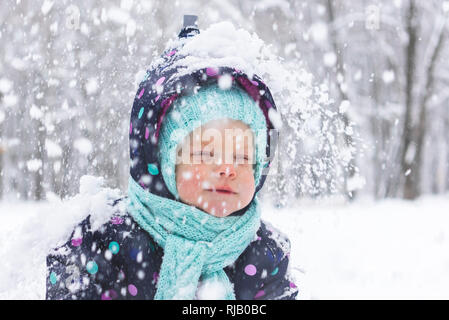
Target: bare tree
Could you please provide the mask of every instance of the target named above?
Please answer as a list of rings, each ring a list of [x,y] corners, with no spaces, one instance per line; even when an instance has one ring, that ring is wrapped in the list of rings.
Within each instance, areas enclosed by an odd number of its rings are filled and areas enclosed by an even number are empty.
[[[416,58],[418,32],[417,19],[417,9],[414,0],[409,0],[409,9],[408,9],[406,22],[407,24],[406,28],[408,36],[408,43],[406,47],[406,65],[405,70],[406,74],[405,93],[405,113],[404,118],[400,158],[401,164],[400,178],[405,177],[404,192],[403,196],[407,199],[413,199],[416,195],[416,191],[414,186],[414,182],[411,178],[410,173],[412,169],[412,163],[416,147],[416,143],[413,139],[413,111],[414,97],[413,95]]]
[[[333,0],[327,0],[326,4],[328,16],[328,22],[330,29],[330,41],[333,52],[336,58],[336,70],[335,75],[339,76],[340,80],[335,79],[335,84],[339,97],[337,105],[344,101],[350,101],[345,89],[342,88],[342,83],[345,83],[345,76],[346,72],[344,66],[345,66],[343,54],[337,31],[335,28],[335,12],[333,4]],[[344,191],[347,195],[349,199],[354,199],[356,191],[348,191],[348,180],[354,177],[356,167],[355,160],[353,157],[349,162],[346,168],[342,168],[345,170],[344,179]],[[340,114],[344,124],[343,136],[344,146],[351,149],[354,145],[352,136],[348,134],[348,129],[350,126],[350,121],[347,113]]]

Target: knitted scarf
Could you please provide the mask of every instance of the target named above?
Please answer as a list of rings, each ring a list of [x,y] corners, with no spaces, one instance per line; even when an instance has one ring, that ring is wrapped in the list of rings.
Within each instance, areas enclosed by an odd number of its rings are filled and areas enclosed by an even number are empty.
[[[141,227],[150,234],[159,245],[164,249],[164,253],[155,296],[154,300],[170,300],[174,299],[189,300],[194,299],[199,281],[212,282],[219,281],[224,289],[223,300],[235,300],[233,287],[223,268],[235,261],[255,237],[256,233],[260,226],[260,210],[258,201],[255,196],[246,213],[240,216],[216,217],[195,207],[180,202],[155,195],[145,190],[130,176],[128,191],[129,200],[128,205],[128,212]]]

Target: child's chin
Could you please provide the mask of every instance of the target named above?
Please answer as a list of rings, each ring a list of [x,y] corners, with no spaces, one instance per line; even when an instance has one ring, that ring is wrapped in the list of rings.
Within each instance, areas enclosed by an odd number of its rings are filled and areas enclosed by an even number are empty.
[[[234,212],[235,211],[206,211],[207,213],[216,217],[221,218],[228,216]]]

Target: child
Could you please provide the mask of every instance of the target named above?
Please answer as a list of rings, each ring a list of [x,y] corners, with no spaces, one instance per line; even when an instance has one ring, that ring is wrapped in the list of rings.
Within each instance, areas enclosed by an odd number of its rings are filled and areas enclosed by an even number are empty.
[[[179,47],[166,51],[161,62],[147,73],[137,92],[131,113],[130,136],[130,154],[131,160],[128,196],[115,202],[125,201],[127,209],[125,213],[111,217],[111,221],[94,231],[88,216],[73,233],[70,240],[47,257],[47,299],[295,299],[298,292],[296,286],[289,280],[288,269],[290,244],[287,238],[260,219],[260,207],[256,195],[263,185],[266,178],[262,171],[268,169],[270,162],[265,160],[270,149],[269,131],[273,126],[268,116],[276,108],[269,90],[257,75],[251,79],[243,72],[230,67],[202,68],[186,73],[179,73],[182,44],[200,31],[195,26],[185,26],[179,35],[181,42]],[[222,76],[232,80],[230,85],[222,86]]]

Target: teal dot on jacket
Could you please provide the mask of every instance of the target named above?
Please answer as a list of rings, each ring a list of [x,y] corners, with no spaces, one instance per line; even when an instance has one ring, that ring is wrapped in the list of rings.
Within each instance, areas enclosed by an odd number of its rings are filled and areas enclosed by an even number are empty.
[[[167,187],[177,200],[180,197],[177,191],[175,174],[176,162],[176,150],[178,143],[182,142],[187,135],[198,127],[205,124],[210,121],[225,118],[239,120],[248,125],[252,130],[254,135],[256,148],[255,155],[255,167],[254,171],[255,187],[259,182],[266,157],[267,129],[265,117],[257,102],[242,89],[234,85],[228,89],[221,89],[216,83],[208,86],[200,88],[196,94],[181,97],[175,100],[169,112],[164,119],[161,129],[159,144],[159,156],[163,178]]]

